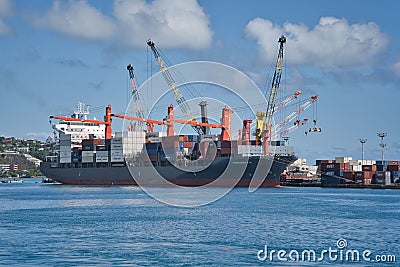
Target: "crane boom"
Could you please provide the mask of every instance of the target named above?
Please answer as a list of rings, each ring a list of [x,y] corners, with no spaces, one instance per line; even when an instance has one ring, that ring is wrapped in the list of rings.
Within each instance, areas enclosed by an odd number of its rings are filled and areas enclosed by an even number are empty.
[[[266,124],[264,127],[264,131],[269,126],[272,124],[272,118],[274,114],[275,109],[275,105],[281,78],[282,73],[284,66],[284,53],[283,46],[286,41],[286,37],[283,35],[279,38],[278,42],[280,43],[279,51],[276,63],[275,70],[268,100],[268,104],[266,114]]]
[[[284,100],[278,104],[276,105],[275,110],[276,111],[282,108],[294,100],[298,96],[302,94],[301,90],[297,91]]]
[[[293,124],[295,125],[293,125],[285,130],[284,130],[277,134],[278,137],[282,137],[288,134],[294,130],[304,125],[308,122],[308,119],[306,118],[302,120],[300,120],[302,121],[298,120]],[[275,135],[274,137],[276,137]]]
[[[130,85],[131,85],[132,93],[132,97],[135,109],[135,113],[136,117],[141,118],[145,118],[139,94],[137,89],[136,84],[134,73],[134,69],[132,65],[130,64],[126,66],[129,73]],[[142,130],[144,126],[144,122],[139,121],[139,126],[141,129]]]
[[[143,122],[155,124],[160,125],[165,125],[169,122],[165,121],[162,121],[150,119],[139,118],[131,116],[124,115],[118,114],[112,114],[111,116],[124,119],[137,121],[139,122]],[[170,122],[174,122],[182,124],[187,124],[195,126],[205,126],[213,128],[225,128],[223,125],[207,123],[198,122],[196,121],[176,120],[173,120]]]
[[[279,130],[285,125],[294,119],[295,117],[306,109],[313,103],[318,100],[318,95],[314,95],[296,110],[294,111],[281,121],[272,128],[272,131],[275,132]]]
[[[275,66],[275,69],[269,94],[267,105],[267,109],[266,112],[257,111],[257,125],[255,135],[257,141],[266,141],[265,138],[269,141],[271,141],[271,137],[272,120],[275,110],[275,106],[282,73],[284,66],[284,43],[286,42],[286,38],[283,34],[278,40],[279,44],[279,50],[278,55]],[[265,149],[266,153],[268,149],[267,144],[264,144]]]
[[[166,82],[170,88],[175,98],[177,103],[184,114],[188,120],[195,121],[195,119],[193,116],[190,108],[184,97],[177,86],[163,59],[162,58],[154,43],[151,39],[147,39],[147,45],[151,48],[160,70],[161,71]]]

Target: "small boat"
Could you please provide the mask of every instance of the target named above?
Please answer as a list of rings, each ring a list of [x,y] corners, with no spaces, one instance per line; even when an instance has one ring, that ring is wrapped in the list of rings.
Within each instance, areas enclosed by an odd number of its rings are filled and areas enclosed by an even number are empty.
[[[2,178],[2,183],[23,183],[23,180],[18,178]]]

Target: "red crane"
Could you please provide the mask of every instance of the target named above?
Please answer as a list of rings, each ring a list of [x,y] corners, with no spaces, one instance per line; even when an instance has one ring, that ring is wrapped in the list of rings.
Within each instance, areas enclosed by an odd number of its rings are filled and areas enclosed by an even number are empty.
[[[231,122],[231,114],[234,112],[226,106],[224,108],[222,111],[222,124],[218,124],[206,123],[189,120],[174,120],[173,103],[168,108],[168,114],[166,119],[162,121],[150,119],[139,118],[131,116],[124,115],[118,114],[111,114],[111,116],[124,119],[131,120],[153,124],[162,125],[167,125],[167,136],[174,136],[174,123],[186,124],[194,126],[204,126],[214,128],[221,128],[221,140],[225,141],[230,140]]]

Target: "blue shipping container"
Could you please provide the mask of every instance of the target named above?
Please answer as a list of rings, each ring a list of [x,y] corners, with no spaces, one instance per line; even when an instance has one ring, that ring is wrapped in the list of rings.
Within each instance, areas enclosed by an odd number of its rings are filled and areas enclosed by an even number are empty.
[[[146,152],[147,150],[147,154],[152,155],[153,155],[157,154],[158,150],[156,149],[147,149]]]
[[[395,178],[399,178],[400,176],[400,171],[392,171],[391,174],[392,177]]]
[[[93,151],[94,150],[94,146],[92,145],[85,145],[87,146],[82,146],[82,150],[85,151]]]
[[[107,149],[108,151],[107,146],[96,146],[96,151],[107,151]]]
[[[155,149],[156,150],[160,147],[160,143],[158,142],[154,143],[146,143],[145,146],[147,150],[151,149]]]
[[[333,171],[335,176],[341,176],[342,178],[344,170],[335,170]]]

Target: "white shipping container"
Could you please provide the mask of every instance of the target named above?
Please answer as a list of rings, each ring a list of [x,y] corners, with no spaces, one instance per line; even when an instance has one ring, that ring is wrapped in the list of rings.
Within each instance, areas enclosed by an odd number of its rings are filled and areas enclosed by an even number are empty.
[[[94,161],[94,157],[92,156],[82,156],[82,163],[92,163]]]
[[[122,156],[123,154],[123,150],[111,150],[111,156]]]
[[[144,132],[137,132],[133,131],[133,132],[131,131],[127,131],[129,132],[124,132],[123,137],[146,137],[146,133]]]
[[[250,154],[250,146],[248,145],[238,145],[238,154]]]
[[[115,142],[113,138],[111,142],[111,146],[114,145],[122,145],[123,144],[122,139],[120,140],[115,140]]]
[[[336,163],[349,163],[352,159],[352,157],[336,157],[335,160]]]
[[[250,153],[253,154],[261,154],[263,150],[262,147],[263,146],[250,146]]]
[[[124,160],[122,156],[120,157],[114,156],[116,157],[111,157],[111,162],[123,162]]]
[[[94,152],[92,151],[82,151],[82,157],[93,157],[94,156]]]
[[[123,147],[123,145],[121,144],[111,144],[111,150],[120,149],[124,148]]]
[[[151,143],[155,143],[163,141],[161,139],[161,137],[148,137],[148,141]]]
[[[271,146],[269,149],[269,153],[282,154],[293,154],[294,152],[294,148],[291,146]]]
[[[108,151],[96,151],[96,157],[108,157],[109,153]]]
[[[350,165],[350,171],[354,171],[358,172],[362,171],[362,165]]]
[[[108,156],[97,156],[96,154],[96,162],[108,162]]]
[[[60,151],[59,156],[60,154],[60,158],[71,158],[71,151]]]
[[[60,146],[60,151],[67,152],[65,151],[71,152],[71,146],[70,145],[68,146]]]
[[[365,160],[360,162],[362,162],[362,165],[372,165],[376,164],[376,161],[374,160]]]
[[[349,164],[354,166],[361,165],[362,165],[362,160],[351,160],[350,159]]]
[[[149,137],[147,138],[154,137],[162,137],[167,136],[167,133],[165,132],[152,132],[154,133],[149,133],[145,134],[145,137]]]
[[[60,163],[71,163],[71,157],[60,157]]]

